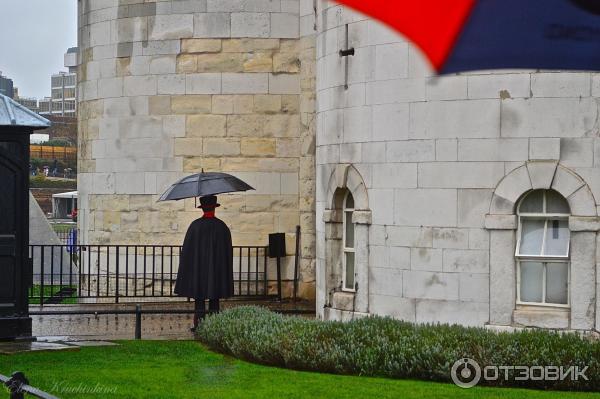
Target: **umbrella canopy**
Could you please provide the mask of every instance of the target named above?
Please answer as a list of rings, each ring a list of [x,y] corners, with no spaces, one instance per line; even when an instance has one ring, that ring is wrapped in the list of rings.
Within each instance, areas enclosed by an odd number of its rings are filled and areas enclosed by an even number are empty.
[[[449,73],[472,70],[511,68],[588,70],[600,70],[600,1],[596,0],[454,0],[450,1],[422,0],[393,1],[387,0],[336,0],[341,3],[380,20],[406,36],[423,51],[438,72]]]
[[[175,183],[162,195],[158,201],[177,200],[188,198],[242,191],[255,190],[251,186],[239,179],[226,173],[210,172],[205,173],[200,173],[188,176],[181,179]]]

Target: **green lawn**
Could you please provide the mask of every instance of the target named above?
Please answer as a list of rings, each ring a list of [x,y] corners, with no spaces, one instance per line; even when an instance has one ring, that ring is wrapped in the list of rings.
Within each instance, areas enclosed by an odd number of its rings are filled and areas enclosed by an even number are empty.
[[[44,285],[44,302],[48,299],[54,294],[58,293],[62,288],[77,288],[77,286],[63,285],[58,285]],[[36,304],[40,304],[41,285],[37,285],[33,285],[29,291],[29,304],[35,305]],[[77,304],[77,298],[67,297],[69,298],[64,298],[61,302],[61,304]],[[73,277],[76,278],[76,276]]]
[[[61,398],[261,398],[400,398],[405,399],[428,398],[519,398],[593,398],[600,399],[600,394],[538,391],[506,388],[483,388],[461,389],[453,385],[418,381],[345,376],[293,371],[251,364],[207,351],[196,341],[122,341],[120,346],[83,348],[79,351],[26,353],[17,355],[0,355],[0,374],[6,375],[15,370],[24,371],[34,386],[47,390]],[[97,394],[70,394],[63,391],[72,387],[105,390]]]
[[[68,223],[51,223],[51,225],[53,229],[56,233],[67,233],[71,231],[73,229],[77,227],[77,225],[73,223],[74,224]]]

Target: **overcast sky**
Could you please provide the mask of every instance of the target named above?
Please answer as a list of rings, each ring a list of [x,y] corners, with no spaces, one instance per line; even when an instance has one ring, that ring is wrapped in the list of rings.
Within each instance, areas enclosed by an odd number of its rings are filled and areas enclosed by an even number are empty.
[[[0,71],[6,76],[12,79],[15,86],[19,88],[19,96],[40,98],[50,95],[50,76],[54,73],[64,70],[64,54],[69,47],[75,47],[77,43],[77,0],[0,0]]]

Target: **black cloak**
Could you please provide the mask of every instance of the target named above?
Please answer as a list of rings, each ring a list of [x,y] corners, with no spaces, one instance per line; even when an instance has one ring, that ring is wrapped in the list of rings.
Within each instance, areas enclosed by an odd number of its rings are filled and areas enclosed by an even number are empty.
[[[186,234],[180,258],[180,264],[174,291],[177,295],[200,300],[225,298],[233,296],[234,291],[233,276],[233,250],[230,230],[224,222],[215,217],[209,218],[203,217],[192,222]]]

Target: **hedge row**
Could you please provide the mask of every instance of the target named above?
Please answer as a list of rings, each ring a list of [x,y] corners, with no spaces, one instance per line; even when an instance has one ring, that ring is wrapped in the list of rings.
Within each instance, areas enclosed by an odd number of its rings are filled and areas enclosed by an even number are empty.
[[[279,315],[259,307],[237,307],[209,317],[202,323],[197,333],[200,340],[214,350],[253,362],[295,369],[332,373],[418,379],[451,382],[451,367],[459,358],[473,358],[482,368],[489,365],[502,366],[588,366],[585,374],[589,380],[572,381],[568,378],[562,381],[515,381],[511,370],[509,380],[482,381],[482,384],[573,390],[600,390],[600,343],[574,334],[561,334],[547,331],[493,332],[482,328],[442,325],[417,325],[388,318],[376,317],[363,318],[348,322],[319,321]]]
[[[35,176],[30,176],[29,183],[30,181],[30,188],[55,188],[68,189],[77,190],[77,184],[76,180],[57,180],[49,179],[42,175]]]

